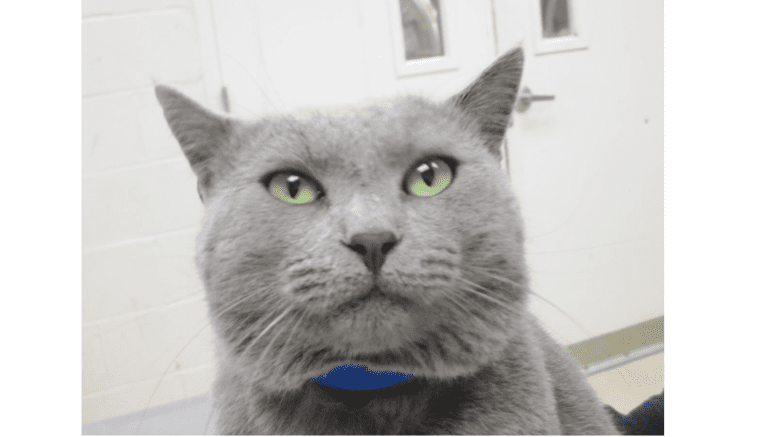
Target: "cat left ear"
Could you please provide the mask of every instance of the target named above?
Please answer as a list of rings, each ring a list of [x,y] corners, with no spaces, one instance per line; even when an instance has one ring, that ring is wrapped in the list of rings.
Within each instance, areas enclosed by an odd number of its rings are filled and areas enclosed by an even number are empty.
[[[158,100],[163,108],[164,115],[174,135],[178,141],[192,169],[198,178],[198,189],[201,199],[210,187],[219,167],[218,150],[223,149],[229,138],[230,123],[229,119],[209,111],[188,97],[173,88],[162,85],[156,85],[155,92]]]
[[[490,65],[478,78],[463,91],[449,99],[449,102],[474,118],[478,124],[480,132],[486,141],[489,152],[501,158],[501,145],[515,107],[522,73],[524,56],[522,48],[518,47],[507,52]]]

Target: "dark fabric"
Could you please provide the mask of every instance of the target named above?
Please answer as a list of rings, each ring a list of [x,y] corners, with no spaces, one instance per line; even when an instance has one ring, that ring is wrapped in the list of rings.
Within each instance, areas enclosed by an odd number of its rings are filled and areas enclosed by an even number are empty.
[[[653,396],[634,409],[627,415],[623,415],[607,404],[606,408],[611,415],[616,426],[623,435],[664,435],[664,414],[663,410],[664,402],[664,394],[663,390],[661,394]]]

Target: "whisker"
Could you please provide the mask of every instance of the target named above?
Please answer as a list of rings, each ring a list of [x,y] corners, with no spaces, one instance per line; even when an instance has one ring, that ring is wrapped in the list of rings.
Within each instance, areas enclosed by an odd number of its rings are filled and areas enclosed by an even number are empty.
[[[568,341],[565,337],[560,334],[555,330],[551,328],[541,320],[537,319],[542,324],[545,329],[550,331],[552,332],[558,337],[564,340],[564,341],[568,343]],[[567,314],[563,312],[563,311],[556,307],[557,309],[563,313],[568,317],[574,322],[577,324],[577,322]],[[542,297],[530,291],[533,294],[544,300]],[[580,328],[586,331],[584,327],[580,326]],[[472,284],[482,288],[484,288],[476,284]],[[592,336],[590,333],[587,335]]]
[[[267,322],[273,315],[269,313],[258,318],[251,323],[250,326],[238,326],[233,328],[232,331],[235,335],[245,334],[240,338],[236,339],[237,349],[240,349],[240,346],[255,334],[254,329],[258,326],[260,326]],[[249,344],[245,346],[247,348],[251,345]],[[248,349],[243,349],[244,351]]]
[[[565,311],[547,299],[537,293],[531,292],[531,294],[537,297],[551,306],[561,313],[565,316],[576,325],[589,337],[593,337],[593,333],[587,329],[573,317]]]
[[[264,363],[264,359],[266,355],[270,350],[275,341],[283,334],[285,333],[285,330],[279,330],[273,338],[264,349],[261,355],[256,361],[260,363]],[[304,311],[297,319],[297,321],[292,327],[290,331],[286,337],[288,339],[293,338],[297,329],[303,320],[304,318]],[[255,373],[264,370],[262,365],[256,369]]]
[[[540,234],[528,236],[526,237],[528,241],[533,241],[539,238],[553,233],[568,223],[571,219],[579,210],[583,203],[582,201],[575,206],[567,218],[561,222],[558,226],[546,232]]]
[[[210,424],[214,410],[215,410],[215,406],[211,394],[211,401],[209,405],[210,406],[207,419],[206,422],[202,435],[207,435]]]
[[[143,411],[143,414],[139,423],[136,434],[139,434],[144,419],[149,406],[164,377],[170,369],[177,359],[192,342],[205,328],[209,326],[207,322],[199,330],[183,347],[176,355],[171,361],[165,370],[162,377],[156,385],[148,401],[146,406]]]
[[[567,338],[563,336],[557,331],[540,319],[536,317],[536,319],[543,327],[546,331],[549,331],[556,335],[558,338],[562,339],[564,343],[568,344],[570,343],[568,339]]]
[[[242,303],[252,298],[256,297],[256,294],[252,293],[246,293],[245,295],[238,298],[234,300],[234,301],[223,308],[212,317],[217,318],[222,316],[236,307]],[[267,287],[274,287],[274,284]]]
[[[243,105],[237,104],[233,102],[230,104],[234,107],[238,107],[252,114],[252,116],[258,117],[261,115],[257,113],[250,108]]]
[[[266,355],[270,350],[276,341],[285,331],[284,329],[279,329],[267,345],[263,349],[257,361],[259,362],[263,362],[263,360]],[[300,323],[303,318],[300,317],[295,324],[291,327],[292,332]]]
[[[251,349],[267,332],[281,320],[290,312],[292,308],[288,307],[266,327],[264,329],[260,334],[249,343],[241,354],[241,355],[245,355],[247,351]]]
[[[501,306],[511,311],[515,311],[517,309],[504,302],[486,294],[474,289],[466,288],[462,288],[461,290],[467,291],[475,295],[488,300]],[[476,283],[463,278],[457,278],[461,281],[473,286],[480,288],[484,290],[488,290],[487,288],[480,285]]]
[[[526,288],[529,293],[545,302],[550,305],[565,316],[571,321],[575,324],[589,337],[593,337],[593,334],[580,323],[572,316],[549,300],[533,291],[529,288]],[[490,274],[485,271],[472,271],[473,273],[478,274],[482,274],[490,277],[499,281],[518,286],[522,285],[517,283],[516,282],[504,277]]]
[[[228,57],[246,73],[256,85],[259,91],[265,99],[273,108],[277,113],[278,109],[273,100],[269,97],[264,88],[260,85],[258,80],[254,76],[246,67],[232,55],[228,53],[224,53],[224,56]],[[286,111],[285,105],[284,105],[282,100],[279,99],[278,102],[283,106],[283,110]],[[266,74],[267,72],[263,63],[261,65],[264,70]],[[267,81],[271,84],[270,85],[274,87],[271,81]],[[277,89],[276,92],[277,95]]]
[[[256,297],[256,293],[246,293],[246,294],[234,300],[233,302],[222,308],[216,313],[211,318],[217,319],[221,317],[241,304],[252,298]],[[281,284],[277,281],[262,288],[272,288],[276,287]],[[255,323],[261,323],[261,319]]]
[[[461,304],[458,300],[455,299],[456,296],[452,295],[448,293],[446,293],[442,296],[447,300],[461,309],[462,312],[466,314],[471,315],[473,314],[471,309],[467,308]],[[453,290],[458,291],[460,291],[454,287]]]
[[[145,408],[138,427],[138,433],[144,421],[146,411],[161,383],[167,375],[170,369],[177,359],[200,334],[210,325],[208,316],[199,321],[199,323],[203,323],[202,327],[192,336],[170,362],[160,378],[147,402],[146,408]],[[252,297],[252,294],[247,295],[239,298],[217,313],[214,317],[219,317],[240,304]],[[172,346],[166,349],[162,353],[163,356]],[[200,293],[203,291],[201,290],[192,294]]]

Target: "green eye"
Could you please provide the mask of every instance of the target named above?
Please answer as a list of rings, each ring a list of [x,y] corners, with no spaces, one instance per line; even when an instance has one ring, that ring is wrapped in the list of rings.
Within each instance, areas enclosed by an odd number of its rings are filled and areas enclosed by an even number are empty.
[[[268,190],[277,198],[291,204],[302,204],[309,203],[319,198],[321,193],[317,186],[307,178],[293,173],[278,173],[271,178],[268,185]]]
[[[451,182],[453,177],[453,173],[451,168],[446,162],[439,158],[433,158],[418,165],[415,169],[411,170],[406,178],[405,185],[406,191],[416,196],[423,197],[427,197],[437,195],[447,187]]]

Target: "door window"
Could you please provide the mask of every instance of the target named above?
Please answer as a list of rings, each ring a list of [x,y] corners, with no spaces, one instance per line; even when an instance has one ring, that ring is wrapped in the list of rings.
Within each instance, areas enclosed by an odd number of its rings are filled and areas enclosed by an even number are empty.
[[[541,0],[541,14],[542,34],[543,38],[554,38],[574,35],[572,24],[570,6],[567,0]]]
[[[541,54],[583,49],[588,47],[587,33],[585,29],[585,3],[578,0],[533,0],[532,4],[534,9],[534,30],[533,35],[535,54]]]
[[[456,19],[455,2],[443,0],[388,0],[391,13],[396,72],[398,77],[455,69],[459,67],[458,59],[455,55],[455,44],[454,40]]]
[[[400,6],[403,38],[405,53],[405,60],[412,60],[440,56],[444,56],[444,41],[442,33],[442,23],[439,0],[400,0]]]

